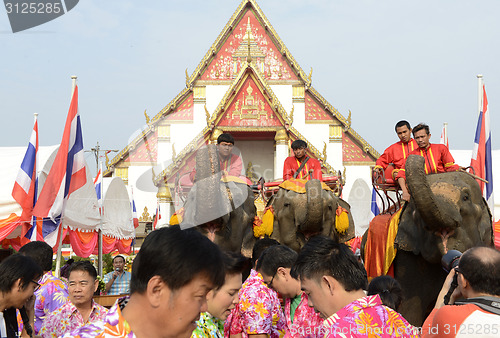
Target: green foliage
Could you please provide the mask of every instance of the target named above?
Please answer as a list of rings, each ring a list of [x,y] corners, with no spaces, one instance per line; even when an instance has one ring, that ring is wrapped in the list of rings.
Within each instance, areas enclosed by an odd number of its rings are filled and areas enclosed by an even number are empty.
[[[104,254],[102,260],[103,258],[103,275],[110,272],[114,270],[112,260],[113,262],[113,258],[111,254]]]

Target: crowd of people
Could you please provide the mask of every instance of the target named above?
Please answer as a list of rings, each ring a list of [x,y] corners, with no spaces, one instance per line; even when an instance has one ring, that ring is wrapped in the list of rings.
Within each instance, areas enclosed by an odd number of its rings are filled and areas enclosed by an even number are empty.
[[[0,262],[0,338],[23,337],[183,337],[236,338],[285,337],[289,338],[310,337],[495,337],[500,335],[500,251],[486,247],[473,247],[462,255],[456,268],[451,269],[432,311],[422,327],[414,327],[397,311],[405,294],[397,281],[389,276],[379,276],[369,283],[365,268],[348,246],[325,236],[313,236],[298,253],[270,238],[257,239],[250,260],[238,253],[225,252],[195,229],[181,230],[178,225],[154,230],[146,238],[134,260],[131,272],[125,271],[125,258],[119,254],[113,258],[113,270],[104,276],[105,292],[110,295],[120,295],[109,310],[93,300],[99,285],[97,271],[89,261],[70,262],[61,269],[62,280],[52,274],[53,250],[48,244],[38,241],[27,243],[15,254]],[[459,170],[446,147],[429,143],[430,133],[428,125],[420,124],[412,129],[407,121],[399,121],[395,128],[400,141],[390,146],[378,160],[376,165],[385,170],[392,164],[394,180],[401,186],[403,200],[410,200],[410,195],[405,182],[405,161],[410,154],[424,156],[426,174]],[[287,179],[321,179],[321,164],[307,155],[307,143],[297,139],[291,145],[294,155],[285,160],[283,177]],[[218,140],[220,163],[225,175],[237,175],[241,168],[241,159],[230,152],[235,142],[230,134],[222,134]]]

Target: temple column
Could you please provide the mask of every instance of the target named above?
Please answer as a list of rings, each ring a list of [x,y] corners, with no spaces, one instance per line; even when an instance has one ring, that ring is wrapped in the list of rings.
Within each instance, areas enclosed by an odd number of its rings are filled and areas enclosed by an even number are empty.
[[[342,171],[343,165],[343,159],[342,138],[343,134],[342,127],[341,123],[339,121],[335,121],[336,123],[329,124],[329,142],[327,146],[327,151],[328,163],[333,166],[333,167],[337,172],[338,170]]]
[[[283,174],[283,168],[285,159],[289,156],[288,141],[288,136],[285,129],[282,128],[276,131],[275,140],[275,145],[274,168],[274,179],[281,179]]]
[[[175,211],[174,208],[174,203],[171,195],[170,190],[166,184],[166,183],[162,182],[158,188],[158,192],[156,196],[160,207],[161,217],[158,221],[157,228],[169,226],[169,222],[171,217]]]

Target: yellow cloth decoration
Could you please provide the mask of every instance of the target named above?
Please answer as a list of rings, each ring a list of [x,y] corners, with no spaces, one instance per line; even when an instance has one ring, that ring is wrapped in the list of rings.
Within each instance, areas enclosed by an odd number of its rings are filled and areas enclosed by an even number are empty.
[[[183,206],[182,208],[175,212],[171,217],[169,223],[171,225],[177,225],[181,223],[183,219],[184,210]]]
[[[386,245],[386,252],[384,260],[384,275],[386,275],[396,255],[396,249],[394,246],[394,242],[397,234],[400,218],[401,212],[403,208],[400,208],[397,212],[393,214],[390,220],[388,230]]]
[[[274,217],[274,210],[272,206],[268,208],[267,207],[261,220],[259,220],[256,216],[256,220],[254,222],[253,232],[255,237],[258,238],[264,237],[265,235],[269,236],[273,233]]]
[[[293,191],[299,193],[306,193],[305,183],[309,181],[308,180],[302,179],[289,179],[280,184],[279,187],[284,189]],[[323,190],[331,191],[330,187],[328,187],[324,182],[320,182]]]
[[[348,211],[340,206],[339,205],[336,211],[335,223],[335,227],[337,231],[339,234],[343,234],[348,230],[349,226],[349,224]]]
[[[221,177],[221,182],[226,182],[224,183],[232,182],[244,184],[247,184],[248,186],[248,182],[245,180],[239,177],[227,175]]]

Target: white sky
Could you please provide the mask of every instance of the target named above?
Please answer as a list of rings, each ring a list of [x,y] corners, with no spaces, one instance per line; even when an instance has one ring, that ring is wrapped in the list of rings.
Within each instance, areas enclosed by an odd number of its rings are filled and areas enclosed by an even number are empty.
[[[412,125],[423,121],[430,124],[433,142],[438,142],[443,122],[448,122],[450,148],[471,150],[477,121],[477,74],[484,74],[489,102],[494,149],[500,149],[498,103],[500,99],[500,0],[372,0],[300,0],[260,0],[259,5],[287,47],[306,73],[313,67],[312,84],[344,117],[352,110],[352,127],[380,153],[395,140],[394,125],[399,119],[407,119]],[[191,73],[196,67],[239,5],[239,0],[100,1],[82,0],[71,12],[48,23],[23,32],[12,34],[5,9],[0,8],[0,107],[1,119],[0,146],[27,146],[33,122],[33,113],[39,113],[40,144],[44,145],[59,144],[69,105],[71,90],[71,75],[78,75],[79,95],[85,149],[93,148],[98,140],[103,149],[123,149],[133,133],[145,123],[144,109],[152,118],[185,87],[185,68]]]

